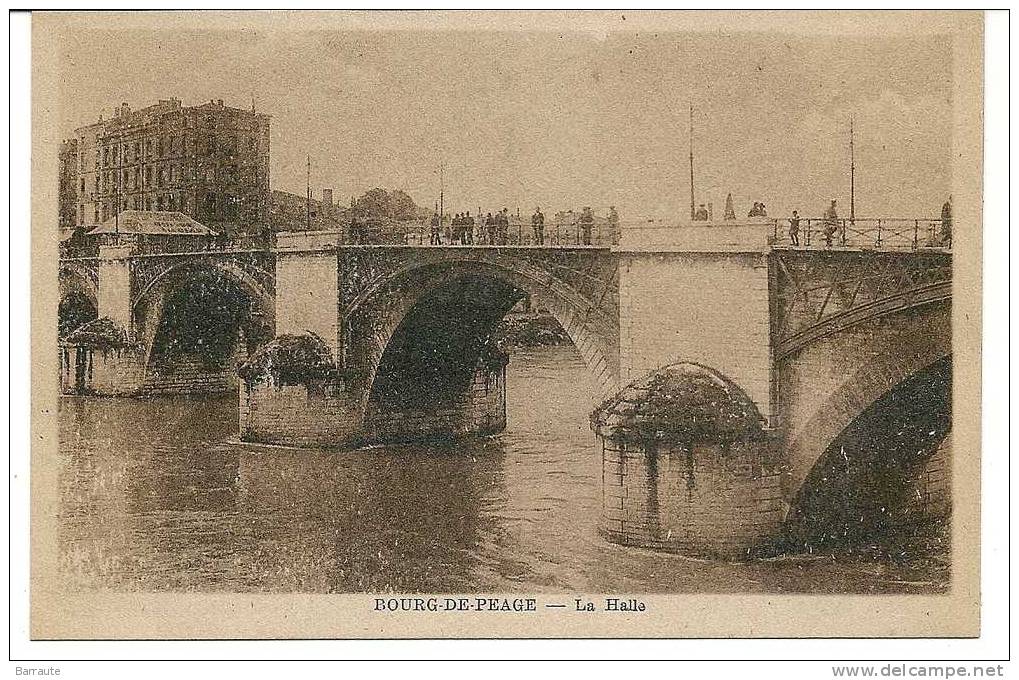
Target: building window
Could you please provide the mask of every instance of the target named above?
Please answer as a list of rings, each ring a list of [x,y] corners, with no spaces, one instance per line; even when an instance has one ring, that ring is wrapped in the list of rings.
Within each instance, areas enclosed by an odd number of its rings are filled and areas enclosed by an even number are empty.
[[[208,193],[205,198],[205,213],[208,219],[216,219],[216,197],[215,193]]]
[[[85,191],[85,180],[83,177],[80,181],[81,191],[82,195],[84,195]]]
[[[152,182],[152,170],[151,166],[145,166],[145,185],[150,186]]]
[[[134,142],[134,156],[135,160],[136,160],[140,159],[141,155],[141,147],[140,143],[136,142],[135,144]]]

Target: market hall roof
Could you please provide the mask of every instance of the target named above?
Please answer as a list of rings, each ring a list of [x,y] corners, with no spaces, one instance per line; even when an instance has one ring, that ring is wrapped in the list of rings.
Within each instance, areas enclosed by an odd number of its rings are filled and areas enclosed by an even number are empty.
[[[102,224],[88,232],[89,235],[114,234],[165,235],[191,235],[195,236],[218,235],[216,232],[181,212],[159,211],[124,210],[117,216],[111,217]]]

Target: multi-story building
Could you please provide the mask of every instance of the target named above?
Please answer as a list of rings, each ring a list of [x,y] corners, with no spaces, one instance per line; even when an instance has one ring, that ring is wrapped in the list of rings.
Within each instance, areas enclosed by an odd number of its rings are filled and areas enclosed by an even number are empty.
[[[269,115],[228,107],[221,100],[185,108],[178,99],[170,99],[134,112],[126,103],[116,108],[114,118],[77,129],[78,153],[77,224],[99,224],[122,210],[153,210],[180,211],[220,233],[259,232],[269,221]]]
[[[59,152],[59,183],[58,194],[59,224],[61,233],[70,232],[76,223],[77,197],[78,149],[77,138],[62,141]]]

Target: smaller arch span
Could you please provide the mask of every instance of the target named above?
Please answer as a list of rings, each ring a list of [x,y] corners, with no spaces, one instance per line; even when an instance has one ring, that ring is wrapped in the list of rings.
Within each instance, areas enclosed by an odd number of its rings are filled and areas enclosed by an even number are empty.
[[[272,278],[268,272],[258,269],[259,278],[247,270],[251,265],[242,266],[232,261],[209,260],[200,262],[186,261],[171,265],[146,282],[132,299],[132,309],[137,310],[159,292],[158,296],[165,295],[166,289],[179,284],[181,278],[200,276],[211,272],[224,275],[232,279],[248,292],[252,300],[259,304],[263,313],[275,315],[274,294],[260,282],[259,277],[268,280]]]

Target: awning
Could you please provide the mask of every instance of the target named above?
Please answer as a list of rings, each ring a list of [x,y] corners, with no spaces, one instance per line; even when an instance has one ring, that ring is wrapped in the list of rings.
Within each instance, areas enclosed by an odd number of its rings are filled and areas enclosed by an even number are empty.
[[[88,232],[89,235],[113,234],[168,235],[216,236],[216,232],[181,212],[126,210]]]

